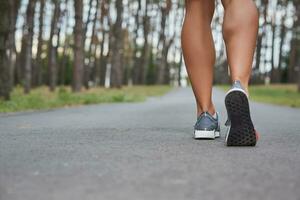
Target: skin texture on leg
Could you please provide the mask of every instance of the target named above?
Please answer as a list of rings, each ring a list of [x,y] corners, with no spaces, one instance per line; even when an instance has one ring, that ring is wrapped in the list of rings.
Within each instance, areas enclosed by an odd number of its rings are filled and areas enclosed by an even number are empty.
[[[197,116],[203,112],[207,111],[213,114],[216,112],[212,103],[212,94],[213,72],[213,68],[215,61],[215,51],[211,28],[211,23],[214,12],[215,7],[214,0],[185,0],[186,11],[185,20],[184,20],[181,37],[182,46],[184,59],[195,96],[197,104]]]
[[[255,3],[251,0],[221,0],[225,10],[223,29],[223,35],[226,46],[227,55],[230,71],[232,81],[240,80],[242,84],[248,93],[248,85],[251,74],[252,68],[253,59],[255,50],[258,28],[258,12]]]

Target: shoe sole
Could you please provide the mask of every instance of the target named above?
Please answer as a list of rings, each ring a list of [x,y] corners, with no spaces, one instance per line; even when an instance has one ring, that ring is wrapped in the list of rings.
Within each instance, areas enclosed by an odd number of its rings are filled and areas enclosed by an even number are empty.
[[[227,110],[229,121],[230,119],[231,124],[229,128],[227,133],[225,142],[227,146],[255,146],[257,141],[256,134],[253,123],[251,119],[248,99],[245,93],[241,91],[237,90],[233,90],[228,93],[225,98],[225,105]]]
[[[213,131],[196,130],[195,130],[194,133],[194,139],[214,139],[220,137],[220,132],[218,131],[213,130]]]

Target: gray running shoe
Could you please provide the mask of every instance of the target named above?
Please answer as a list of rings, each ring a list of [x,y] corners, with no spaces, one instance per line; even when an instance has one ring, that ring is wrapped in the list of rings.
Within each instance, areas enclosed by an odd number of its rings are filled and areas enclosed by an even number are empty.
[[[215,118],[208,112],[203,112],[197,119],[197,121],[195,125],[194,126],[194,138],[197,139],[214,139],[218,137],[220,137],[220,125],[218,113],[216,111],[216,118]]]
[[[227,93],[225,99],[225,104],[227,111],[228,118],[225,125],[228,126],[225,142],[227,146],[255,146],[257,141],[258,137],[251,119],[248,99],[248,95],[239,81],[235,81],[231,89]]]

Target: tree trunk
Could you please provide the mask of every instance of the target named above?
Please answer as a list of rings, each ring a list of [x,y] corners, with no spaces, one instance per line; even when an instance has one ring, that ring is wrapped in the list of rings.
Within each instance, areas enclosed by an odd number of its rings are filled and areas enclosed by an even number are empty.
[[[83,39],[83,44],[85,44],[87,35],[88,26],[91,21],[92,21],[91,18],[93,4],[94,0],[89,0],[89,6],[87,18],[86,22],[84,23],[84,27],[83,32],[84,30]]]
[[[136,84],[141,85],[146,83],[147,68],[149,63],[150,50],[149,45],[149,36],[151,29],[150,18],[148,15],[149,6],[149,2],[145,1],[144,15],[142,17],[142,26],[144,42],[142,48],[138,47],[136,39],[135,44],[134,51],[133,58],[134,56],[133,74],[132,78],[133,82],[133,84]],[[139,1],[139,8],[136,15],[136,23],[139,23],[136,27],[135,34],[137,38],[138,31],[140,27],[139,22],[140,24],[139,16],[140,18],[139,14],[141,10],[141,1]],[[138,52],[141,55],[137,56]]]
[[[24,60],[22,60],[21,64],[23,65],[24,71],[24,93],[27,94],[29,93],[31,89],[32,73],[32,47],[33,33],[34,19],[34,15],[36,0],[29,0],[27,7],[26,16],[26,24],[24,28],[24,32],[22,44],[22,50],[25,51],[20,53],[24,56]]]
[[[89,89],[89,85],[91,73],[92,65],[92,59],[94,62],[95,58],[95,55],[92,53],[95,52],[96,46],[95,42],[96,36],[96,28],[98,13],[99,7],[98,9],[99,1],[100,0],[96,0],[95,11],[93,19],[91,19],[91,13],[93,0],[90,0],[88,16],[88,19],[85,25],[85,40],[86,40],[87,35],[86,37],[88,26],[88,25],[92,20],[92,30],[91,41],[89,45],[88,56],[88,63],[85,67],[84,74],[84,85],[86,89]],[[86,42],[86,41],[84,41],[84,45]]]
[[[259,35],[258,36],[256,48],[255,64],[255,70],[259,70],[260,69],[261,55],[262,45],[262,41],[263,35],[261,34]]]
[[[89,0],[89,7],[88,12],[87,19],[84,25],[83,42],[84,47],[83,47],[84,49],[86,45],[86,41],[88,28],[89,25],[92,20],[91,17],[93,4],[94,0]],[[84,62],[83,77],[84,88],[89,89],[90,74],[90,70],[89,69],[90,65],[88,62],[87,66]],[[85,58],[85,53],[84,56]],[[90,56],[89,54],[88,56]],[[91,44],[90,45],[91,47]]]
[[[172,44],[174,40],[174,38],[171,38],[167,43],[165,49],[163,51],[163,63],[164,67],[163,67],[165,71],[164,70],[164,75],[163,79],[162,84],[170,84],[170,65],[167,58],[168,58],[169,51]]]
[[[9,100],[10,98],[10,93],[11,89],[10,84],[10,77],[9,60],[9,56],[6,51],[9,47],[10,27],[10,25],[12,22],[11,14],[12,10],[12,6],[10,2],[8,1],[1,1],[0,4],[0,19],[1,17],[0,24],[0,98],[4,98],[5,100]]]
[[[89,50],[89,57],[88,70],[88,74],[90,77],[91,71],[95,72],[93,74],[92,80],[93,79],[95,85],[97,85],[98,84],[96,80],[97,79],[97,75],[99,72],[97,67],[96,69],[97,58],[96,54],[97,50],[97,46],[99,43],[96,30],[97,26],[97,22],[99,13],[99,6],[100,0],[96,0],[96,10],[94,14],[93,25],[92,29],[91,42]]]
[[[65,0],[65,4],[66,6],[64,12],[65,17],[66,15],[65,30],[65,37],[63,49],[62,56],[62,58],[60,62],[60,72],[59,84],[61,85],[65,85],[65,79],[66,73],[65,75],[66,70],[66,66],[68,57],[67,52],[69,48],[69,40],[67,31],[69,28],[69,22],[70,16],[68,8],[68,4],[69,0]]]
[[[296,76],[295,75],[296,56],[297,54],[297,47],[296,43],[297,43],[295,38],[294,37],[291,41],[290,48],[289,62],[288,71],[288,82],[291,83],[295,83]]]
[[[50,35],[49,44],[49,50],[48,63],[49,81],[49,85],[50,91],[54,91],[56,87],[57,83],[57,55],[58,37],[59,32],[58,28],[58,24],[60,13],[60,7],[59,0],[53,0],[54,6],[54,12],[52,18]]]
[[[166,21],[169,14],[171,8],[172,2],[171,0],[168,0],[165,6],[161,7],[161,24],[160,28],[161,28],[159,39],[159,42],[157,47],[159,50],[160,54],[158,60],[159,58],[158,65],[158,70],[157,75],[156,84],[164,84],[168,82],[169,82],[169,74],[168,70],[169,70],[167,59],[167,57],[169,50],[170,45],[172,41],[172,39],[171,38],[168,42],[166,36]]]
[[[100,51],[99,66],[96,66],[98,70],[95,70],[98,72],[97,75],[100,87],[101,86],[105,86],[106,73],[107,69],[107,64],[108,56],[106,56],[104,52],[105,43],[109,43],[109,37],[107,37],[107,32],[109,31],[106,31],[104,21],[105,17],[107,20],[107,26],[110,27],[111,27],[111,20],[109,14],[109,9],[110,5],[109,0],[103,0],[100,7],[101,9],[100,24],[102,32],[102,40],[100,44]],[[110,54],[110,47],[108,50],[108,55]]]
[[[259,70],[260,68],[261,61],[262,43],[263,39],[265,35],[267,22],[267,15],[269,0],[262,0],[263,6],[263,16],[264,22],[263,22],[260,34],[258,35],[256,52],[255,65],[255,70]]]
[[[297,16],[295,22],[294,20],[293,29],[293,36],[291,42],[290,58],[288,70],[288,82],[292,83],[296,83],[298,82],[297,79],[298,79],[297,75],[300,70],[300,66],[298,66],[298,64],[300,65],[300,60],[299,62],[300,56],[300,38],[299,40],[300,32],[299,28],[300,26],[300,5],[298,0],[294,0],[294,5],[296,9],[296,12],[295,12]]]
[[[98,73],[99,79],[99,84],[100,86],[104,86],[105,84],[106,75],[107,67],[107,56],[105,56],[104,51],[104,46],[106,38],[106,34],[104,30],[102,32],[102,37],[103,39],[100,46],[100,51],[99,68],[99,75]]]
[[[298,57],[298,79],[297,77],[298,81],[298,91],[300,94],[300,60]]]
[[[283,6],[285,10],[284,11],[283,15],[281,19],[280,33],[280,37],[281,41],[280,39],[279,52],[279,56],[278,69],[282,70],[282,61],[283,57],[282,53],[283,51],[283,47],[286,35],[286,28],[285,24],[287,13],[287,9],[286,11],[287,2],[289,1],[285,0]]]
[[[42,55],[43,40],[44,24],[44,20],[45,4],[45,0],[40,0],[40,4],[39,21],[39,29],[38,42],[36,62],[36,75],[35,79],[36,81],[36,85],[38,85],[38,86],[42,84],[42,65],[43,67],[42,59],[41,55]]]
[[[74,60],[73,77],[73,81],[72,86],[73,92],[78,92],[81,90],[83,78],[84,54],[83,47],[83,33],[84,35],[83,26],[83,0],[76,0],[75,2],[74,0],[75,15],[75,19],[74,38]]]
[[[140,50],[138,44],[138,38],[139,40],[138,32],[140,29],[140,15],[142,7],[142,3],[141,0],[138,0],[137,2],[138,6],[135,15],[134,14],[135,22],[134,37],[134,46],[133,55],[132,60],[133,58],[132,73],[132,82],[134,85],[139,84],[139,77],[141,69],[141,65],[140,63],[141,59],[140,58],[141,56],[137,54],[140,54]]]
[[[271,22],[272,32],[272,44],[271,55],[272,53],[271,58],[271,82],[274,83],[278,83],[279,81],[279,77],[278,68],[275,68],[275,59],[274,61],[275,55],[274,56],[275,52],[275,39],[276,35],[275,34],[276,26],[275,22],[276,18],[276,13],[274,13],[273,15],[272,24]]]
[[[9,64],[10,73],[9,78],[10,80],[9,85],[10,83],[10,88],[14,88],[13,87],[15,83],[15,79],[14,79],[17,57],[16,47],[15,42],[16,21],[17,21],[18,13],[20,5],[20,1],[18,0],[11,0],[9,1],[8,1],[10,5],[10,17],[11,23],[10,21],[10,25],[9,43]]]
[[[117,18],[112,30],[112,36],[111,43],[112,47],[111,66],[110,87],[117,88],[122,88],[123,78],[123,49],[124,44],[123,39],[123,32],[122,28],[123,12],[123,1],[121,0],[116,0],[115,6],[116,8],[117,14]]]
[[[181,78],[181,73],[183,61],[183,55],[181,54],[179,63],[178,64],[178,73],[177,71],[178,75],[177,78],[178,86],[180,87],[182,85],[181,82],[182,76]]]
[[[295,64],[294,69],[296,73],[295,77],[296,77],[298,87],[298,91],[300,94],[300,28],[299,30],[300,24],[300,4],[299,0],[294,0],[294,5],[296,9],[296,14],[297,18],[295,22],[294,23],[294,27],[293,25],[294,30],[293,37],[294,37],[295,53],[295,57],[294,57],[296,61],[294,61]]]
[[[139,76],[139,84],[145,84],[146,80],[146,73],[149,62],[149,50],[150,52],[149,45],[149,39],[148,41],[150,31],[151,31],[150,17],[148,15],[148,4],[146,0],[145,14],[143,18],[143,30],[144,42],[141,55],[141,60],[140,65],[139,67],[141,68]]]

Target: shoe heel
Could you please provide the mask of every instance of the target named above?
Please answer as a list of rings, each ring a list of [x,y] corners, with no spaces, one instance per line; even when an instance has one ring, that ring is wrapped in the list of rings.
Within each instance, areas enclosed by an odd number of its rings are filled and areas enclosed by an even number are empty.
[[[231,123],[230,128],[227,134],[226,139],[226,145],[229,146],[255,146],[257,141],[256,136],[256,135],[253,124],[251,119],[250,112],[249,104],[247,96],[243,93],[239,91],[234,91],[227,94],[227,95],[225,99],[225,103],[229,119],[230,119]]]

